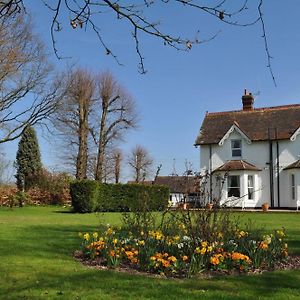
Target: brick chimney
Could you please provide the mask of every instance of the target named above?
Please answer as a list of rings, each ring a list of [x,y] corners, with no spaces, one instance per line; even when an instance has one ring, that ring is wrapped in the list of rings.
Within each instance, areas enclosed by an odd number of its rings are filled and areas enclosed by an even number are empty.
[[[242,96],[243,110],[246,111],[253,110],[254,108],[253,106],[254,102],[254,98],[252,94],[253,93],[248,93],[246,89],[244,91],[244,95]]]

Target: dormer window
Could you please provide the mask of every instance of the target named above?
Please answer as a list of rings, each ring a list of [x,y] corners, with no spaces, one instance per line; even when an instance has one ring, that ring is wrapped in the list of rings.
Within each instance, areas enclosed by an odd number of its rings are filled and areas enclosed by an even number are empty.
[[[241,157],[242,155],[242,141],[240,140],[231,140],[232,157]]]

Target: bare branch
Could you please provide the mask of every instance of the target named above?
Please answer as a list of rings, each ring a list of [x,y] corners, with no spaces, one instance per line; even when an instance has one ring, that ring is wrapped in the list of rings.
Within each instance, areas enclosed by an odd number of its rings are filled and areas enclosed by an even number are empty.
[[[111,56],[119,65],[123,65],[109,45],[109,35],[101,30],[104,29],[98,25],[97,18],[104,13],[112,13],[111,15],[117,19],[116,26],[122,26],[127,23],[131,29],[133,42],[138,59],[138,71],[143,74],[146,73],[145,60],[140,39],[142,35],[149,36],[160,40],[163,44],[180,51],[190,51],[194,45],[201,44],[214,39],[220,31],[205,39],[193,38],[187,37],[182,39],[179,34],[172,34],[168,31],[161,30],[161,23],[154,20],[147,13],[151,7],[157,6],[163,4],[168,7],[179,5],[177,9],[192,9],[199,12],[199,17],[206,15],[210,16],[222,24],[233,26],[243,27],[252,26],[260,22],[262,27],[266,56],[267,54],[268,66],[275,85],[276,84],[271,64],[271,58],[266,33],[262,9],[263,0],[250,1],[248,0],[239,0],[235,6],[230,1],[222,0],[209,4],[209,2],[190,0],[160,0],[155,1],[139,0],[135,1],[109,0],[41,0],[52,15],[53,16],[50,28],[52,44],[56,58],[62,58],[58,52],[56,40],[56,33],[62,30],[61,19],[65,19],[66,11],[69,15],[70,21],[70,25],[74,30],[91,28],[95,33],[106,54]],[[0,2],[0,17],[6,18],[15,12],[25,11],[24,0],[9,0]],[[255,15],[252,16],[253,9],[248,8],[255,5]]]

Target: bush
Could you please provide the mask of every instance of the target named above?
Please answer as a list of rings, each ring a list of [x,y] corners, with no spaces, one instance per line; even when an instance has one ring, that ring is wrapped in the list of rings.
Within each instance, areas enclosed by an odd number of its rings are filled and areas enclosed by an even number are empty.
[[[28,202],[29,198],[28,194],[27,193],[22,191],[19,191],[14,194],[11,194],[9,197],[9,201],[8,203],[11,208],[18,205],[20,207],[22,207]]]
[[[84,180],[80,181],[77,181],[70,184],[70,192],[72,200],[72,205],[75,212],[79,212],[84,213],[91,212],[95,211],[98,206],[98,183],[94,181]]]
[[[30,195],[33,203],[54,204],[61,204],[69,201],[70,199],[69,185],[71,181],[71,177],[65,173],[57,173],[51,172],[45,169],[44,169],[38,174],[29,176],[27,180],[29,185],[32,186],[28,192]]]
[[[154,185],[148,186],[140,184],[104,184],[93,181],[85,180],[83,181],[77,181],[71,184],[71,195],[73,207],[76,212],[107,211],[139,211],[142,207],[146,206],[148,210],[162,210],[167,207],[169,196],[169,190],[167,187]],[[86,208],[88,206],[88,211]]]

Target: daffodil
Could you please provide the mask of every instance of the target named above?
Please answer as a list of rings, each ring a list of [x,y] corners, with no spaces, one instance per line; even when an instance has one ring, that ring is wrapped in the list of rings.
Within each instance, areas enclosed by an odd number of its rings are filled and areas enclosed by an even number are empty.
[[[139,240],[138,243],[140,246],[144,246],[145,245],[145,241],[143,240]]]
[[[85,233],[83,236],[84,240],[88,241],[90,238],[90,234],[89,233]]]

